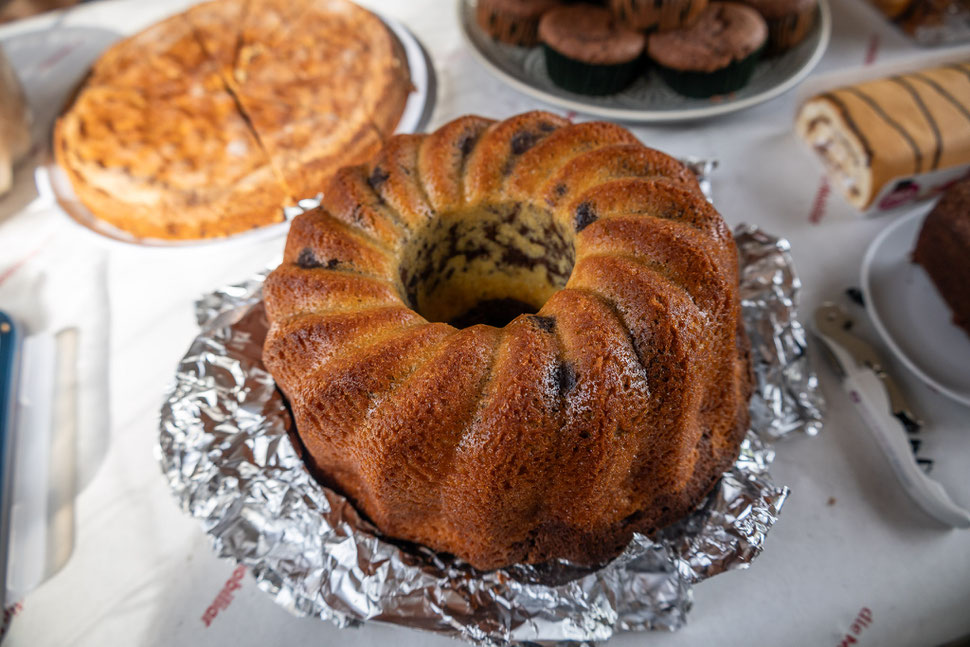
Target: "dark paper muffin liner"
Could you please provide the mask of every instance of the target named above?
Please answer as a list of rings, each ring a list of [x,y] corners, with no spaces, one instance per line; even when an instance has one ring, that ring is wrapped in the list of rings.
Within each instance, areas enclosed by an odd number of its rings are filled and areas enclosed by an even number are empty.
[[[566,56],[544,43],[543,47],[547,72],[555,84],[569,91],[586,95],[607,95],[616,93],[631,85],[643,68],[643,57],[638,57],[628,62],[604,65],[589,63]]]
[[[692,98],[704,98],[731,93],[740,89],[748,83],[762,54],[764,46],[743,59],[731,62],[727,67],[711,72],[703,72],[684,70],[678,70],[655,63],[657,71],[670,88],[682,95]]]

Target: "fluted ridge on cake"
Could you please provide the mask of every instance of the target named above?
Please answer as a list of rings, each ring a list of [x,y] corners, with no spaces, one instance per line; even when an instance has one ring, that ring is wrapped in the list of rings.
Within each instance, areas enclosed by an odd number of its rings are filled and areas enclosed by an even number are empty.
[[[748,421],[747,403],[751,387],[747,341],[740,321],[737,252],[723,219],[701,195],[695,178],[677,160],[642,145],[623,127],[597,122],[574,124],[547,112],[530,112],[497,122],[472,115],[458,119],[430,134],[393,137],[371,163],[338,172],[320,209],[294,220],[282,264],[267,280],[264,299],[271,324],[263,359],[292,405],[297,429],[317,478],[347,493],[386,535],[452,553],[482,569],[562,558],[591,565],[615,556],[636,532],[651,533],[690,512],[735,459]],[[466,324],[484,311],[512,313],[502,325]]]

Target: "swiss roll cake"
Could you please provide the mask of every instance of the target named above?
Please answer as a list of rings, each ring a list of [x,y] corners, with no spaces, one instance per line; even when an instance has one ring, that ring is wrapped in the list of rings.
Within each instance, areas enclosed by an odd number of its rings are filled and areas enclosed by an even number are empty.
[[[970,164],[970,63],[955,63],[839,88],[814,96],[801,106],[796,119],[796,129],[800,137],[810,145],[823,161],[833,182],[844,194],[850,204],[864,211],[889,191],[905,188],[923,196],[934,192],[935,187],[950,179],[943,170],[954,171]]]

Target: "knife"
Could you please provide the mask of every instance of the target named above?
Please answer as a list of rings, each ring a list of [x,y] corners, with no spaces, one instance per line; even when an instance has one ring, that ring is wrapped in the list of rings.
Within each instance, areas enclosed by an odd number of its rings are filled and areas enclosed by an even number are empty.
[[[13,437],[15,402],[17,398],[21,335],[19,328],[11,317],[0,310],[0,610],[5,609],[5,586],[7,574],[8,554],[8,544],[10,532],[10,515],[13,499],[12,495],[13,475]]]
[[[932,462],[915,456],[919,448],[919,440],[908,438],[919,431],[923,425],[906,401],[901,390],[887,371],[877,352],[865,341],[851,332],[853,321],[841,307],[828,301],[815,311],[816,334],[821,340],[829,358],[851,400],[889,462],[897,478],[913,501],[934,518],[952,527],[970,528],[970,512],[955,503],[940,483],[930,478],[923,468],[932,467]]]

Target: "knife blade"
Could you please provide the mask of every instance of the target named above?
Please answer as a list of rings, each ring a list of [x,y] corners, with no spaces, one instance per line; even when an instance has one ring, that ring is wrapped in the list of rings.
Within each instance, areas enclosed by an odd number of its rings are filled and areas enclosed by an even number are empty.
[[[891,466],[896,477],[912,500],[934,518],[952,527],[970,528],[970,512],[955,503],[940,483],[929,477],[922,469],[913,452],[919,445],[911,445],[907,436],[919,431],[923,423],[913,412],[895,381],[885,369],[885,365],[874,348],[851,331],[853,321],[841,307],[827,301],[815,311],[816,334],[822,342],[845,390]]]

